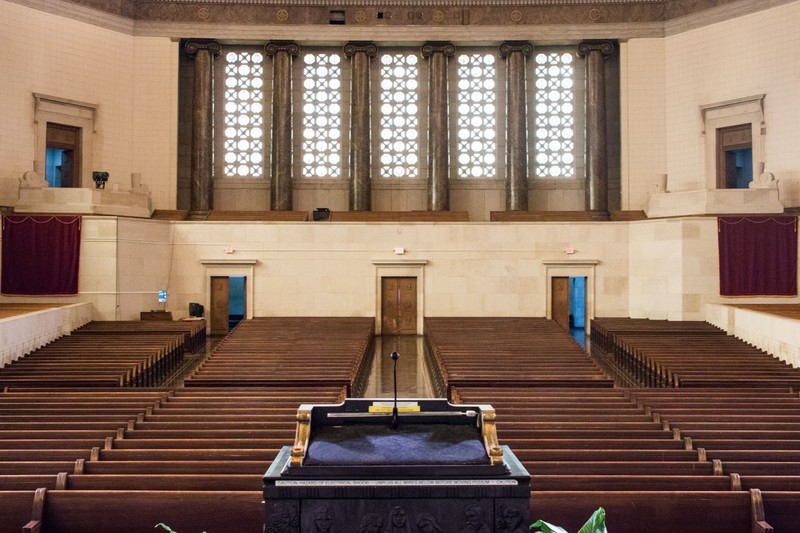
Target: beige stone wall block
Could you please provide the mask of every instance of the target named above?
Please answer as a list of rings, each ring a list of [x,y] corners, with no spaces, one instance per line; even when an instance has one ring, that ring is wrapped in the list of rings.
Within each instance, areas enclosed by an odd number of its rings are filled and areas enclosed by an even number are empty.
[[[178,79],[178,42],[164,37],[135,37],[132,46],[133,59],[132,63],[134,87],[133,94],[133,161],[131,171],[142,174],[142,184],[150,189],[154,209],[175,209],[177,195],[177,139]],[[130,189],[130,181],[120,188]]]
[[[235,210],[235,190],[214,188],[213,194],[214,204],[213,202],[214,209],[221,210]]]
[[[622,208],[633,210],[646,208],[649,194],[660,190],[663,175],[667,172],[666,157],[666,133],[665,48],[663,39],[633,39],[620,44],[621,110]]]
[[[81,293],[107,292],[114,293],[117,289],[117,271],[116,273],[117,262],[116,257],[97,257],[90,260],[82,262],[79,274],[79,289]]]
[[[493,294],[487,295],[485,302],[486,307],[485,312],[490,315],[497,316],[518,316],[520,311],[520,295],[504,293],[506,294]]]
[[[800,15],[800,4],[792,2],[708,26],[668,36],[665,40],[665,79],[667,122],[666,142],[669,180],[671,190],[705,189],[705,143],[699,106],[767,93],[764,110],[766,131],[764,150],[768,170],[795,172],[800,165],[800,154],[788,146],[796,136],[796,125],[800,110],[800,103],[796,97],[796,80],[792,81],[800,61],[800,56],[785,53],[799,42],[795,21]],[[730,46],[729,35],[746,35],[749,46]],[[798,197],[781,197],[785,206],[800,205]]]

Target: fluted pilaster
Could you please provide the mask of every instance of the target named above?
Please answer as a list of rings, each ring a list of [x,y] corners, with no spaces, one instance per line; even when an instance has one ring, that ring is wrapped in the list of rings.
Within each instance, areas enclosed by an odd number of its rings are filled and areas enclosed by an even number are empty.
[[[608,209],[608,177],[606,148],[607,140],[606,130],[605,59],[614,51],[614,44],[609,41],[583,41],[578,48],[579,54],[586,59],[586,197],[586,210],[591,212],[593,217],[599,220],[607,220],[610,216]]]
[[[353,42],[345,45],[344,50],[345,55],[350,58],[352,67],[350,138],[350,187],[349,204],[350,210],[371,210],[371,188],[370,81],[370,60],[377,55],[377,47],[374,43],[358,42]]]
[[[500,54],[506,61],[506,114],[507,137],[506,148],[506,210],[528,210],[528,201],[527,171],[528,165],[527,142],[526,68],[526,57],[533,53],[533,46],[526,42],[509,42],[501,44]]]
[[[292,210],[292,183],[292,90],[292,58],[298,55],[299,49],[298,45],[292,42],[275,41],[268,43],[265,47],[265,53],[273,58],[273,89],[272,134],[271,182],[271,200],[270,204],[272,210]]]
[[[428,210],[449,210],[449,130],[448,107],[448,58],[453,56],[456,48],[450,43],[433,42],[422,46],[422,55],[429,60],[429,117],[428,140]]]
[[[213,60],[220,52],[221,48],[218,42],[211,40],[193,40],[185,43],[185,50],[194,61],[191,164],[190,191],[190,211],[195,212],[206,212],[213,209],[213,129]]]

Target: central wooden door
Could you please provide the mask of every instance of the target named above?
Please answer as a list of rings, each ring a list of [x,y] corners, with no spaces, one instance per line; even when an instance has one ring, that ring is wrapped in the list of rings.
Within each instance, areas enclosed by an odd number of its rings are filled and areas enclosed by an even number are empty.
[[[381,329],[381,335],[417,334],[417,279],[413,277],[382,277],[381,281],[382,285],[381,308],[382,312]]]
[[[570,305],[569,294],[570,290],[569,283],[569,277],[553,277],[551,288],[551,316],[554,321],[566,331],[570,330]]]
[[[210,335],[227,335],[229,328],[229,278],[226,276],[217,276],[211,277],[210,300]]]

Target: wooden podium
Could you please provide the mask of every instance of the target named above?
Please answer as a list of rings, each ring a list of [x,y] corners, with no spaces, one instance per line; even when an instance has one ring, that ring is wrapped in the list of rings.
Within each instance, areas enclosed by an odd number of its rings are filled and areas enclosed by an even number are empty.
[[[530,476],[508,447],[497,444],[494,422],[495,411],[487,405],[453,405],[443,399],[405,400],[401,402],[397,429],[391,429],[391,403],[383,400],[349,399],[339,405],[304,405],[299,408],[295,446],[283,448],[264,476],[265,532],[358,533],[363,532],[422,532],[441,533],[528,531],[529,520]]]

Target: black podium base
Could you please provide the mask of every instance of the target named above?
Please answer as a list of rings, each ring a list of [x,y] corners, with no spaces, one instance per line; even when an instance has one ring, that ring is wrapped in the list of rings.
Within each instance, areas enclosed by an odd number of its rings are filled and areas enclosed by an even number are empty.
[[[303,476],[290,475],[290,447],[284,447],[264,477],[265,513],[265,533],[460,533],[521,532],[528,531],[529,517],[530,477],[509,448],[503,447],[504,467],[501,475],[496,468],[488,468],[490,475],[481,475],[475,467],[464,469],[453,477],[451,469],[433,466],[389,467],[379,475],[374,467],[369,469],[369,476],[359,476],[359,467],[337,468],[314,478],[308,477],[308,469]]]

